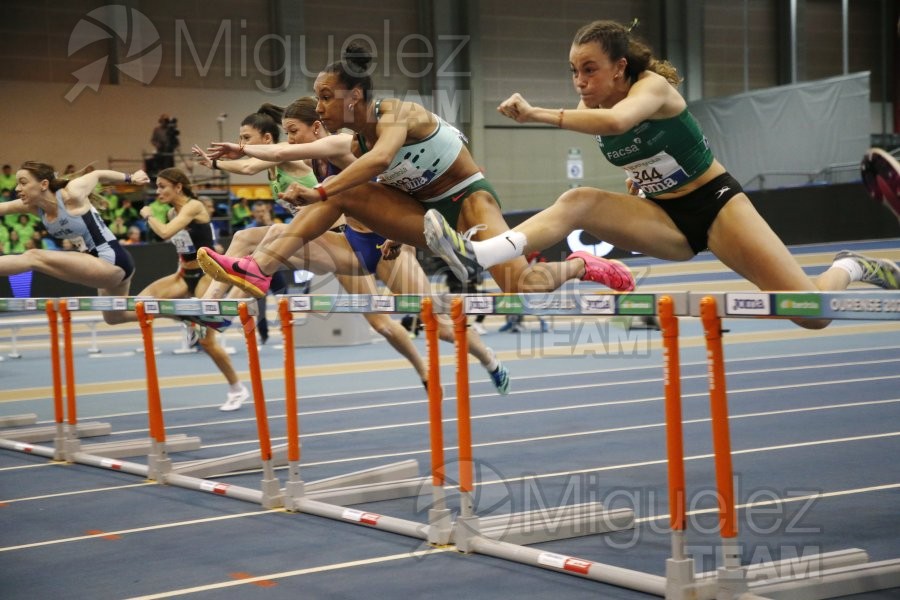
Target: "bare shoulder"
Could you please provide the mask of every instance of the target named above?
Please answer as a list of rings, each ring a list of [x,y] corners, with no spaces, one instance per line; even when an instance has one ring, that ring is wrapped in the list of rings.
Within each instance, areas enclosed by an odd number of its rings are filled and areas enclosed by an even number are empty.
[[[629,96],[634,95],[650,97],[654,98],[654,104],[658,104],[659,108],[652,118],[661,119],[668,118],[679,115],[688,105],[676,87],[671,84],[666,78],[652,71],[644,71],[629,91]]]

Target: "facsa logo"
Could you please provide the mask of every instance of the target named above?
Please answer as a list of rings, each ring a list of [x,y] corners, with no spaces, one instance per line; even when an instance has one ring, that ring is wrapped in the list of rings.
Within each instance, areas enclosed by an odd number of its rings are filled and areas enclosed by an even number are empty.
[[[595,295],[591,296],[583,296],[579,298],[582,312],[586,314],[615,314],[615,303],[612,295]]]
[[[748,293],[744,294],[726,294],[726,314],[735,315],[770,315],[771,313],[769,294],[759,293]]]

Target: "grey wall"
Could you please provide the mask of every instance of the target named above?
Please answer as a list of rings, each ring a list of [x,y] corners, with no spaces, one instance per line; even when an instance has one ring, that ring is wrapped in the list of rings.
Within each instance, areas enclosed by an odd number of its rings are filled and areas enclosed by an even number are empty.
[[[382,93],[414,98],[447,90],[451,79],[457,117],[470,134],[473,153],[497,187],[507,209],[544,207],[566,187],[565,162],[568,148],[579,148],[585,157],[586,184],[619,189],[623,176],[600,159],[589,137],[547,128],[520,128],[496,115],[496,104],[516,90],[541,105],[572,106],[576,103],[567,68],[568,45],[577,26],[595,18],[640,19],[639,31],[659,55],[683,56],[684,87],[709,98],[783,83],[782,0],[559,0],[469,0],[457,4],[459,11],[448,11],[444,0],[224,0],[214,3],[197,0],[120,0],[121,12],[87,16],[95,8],[112,4],[102,0],[59,3],[6,0],[0,33],[0,110],[3,145],[0,162],[15,165],[32,158],[64,167],[65,163],[107,165],[109,158],[137,159],[150,148],[149,135],[161,111],[179,117],[183,149],[219,138],[217,115],[229,114],[222,125],[224,138],[234,139],[240,119],[266,101],[284,104],[310,92],[313,78],[351,36],[370,41],[378,52],[375,78]],[[873,100],[894,89],[895,27],[880,17],[881,0],[850,0],[850,69],[872,71]],[[840,74],[842,66],[833,53],[840,44],[840,3],[834,0],[797,0],[804,7],[799,52],[803,76],[819,78]],[[73,99],[77,72],[106,57],[96,91],[87,87]],[[460,48],[464,57],[453,64],[456,75],[446,74],[447,59]],[[880,30],[891,31],[890,47],[882,52]],[[70,44],[76,40],[94,41],[75,51]],[[100,21],[106,29],[83,29]],[[881,85],[883,71],[889,74],[889,85]],[[873,121],[883,111],[873,110]]]

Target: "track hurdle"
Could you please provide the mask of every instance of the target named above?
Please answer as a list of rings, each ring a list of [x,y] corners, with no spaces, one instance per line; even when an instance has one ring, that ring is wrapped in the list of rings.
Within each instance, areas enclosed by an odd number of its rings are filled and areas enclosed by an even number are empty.
[[[494,298],[482,296],[463,296],[454,300],[451,312],[457,344],[457,366],[460,474],[460,516],[454,529],[452,540],[461,552],[482,554],[661,596],[665,595],[666,579],[660,576],[533,548],[524,545],[631,528],[634,522],[633,510],[628,509],[608,510],[598,502],[566,506],[551,510],[480,519],[473,511],[471,496],[474,489],[469,405],[468,400],[468,362],[465,355],[465,313],[470,312],[485,312],[535,314],[568,314],[620,316],[644,315],[655,312],[656,294],[636,294],[628,295],[579,293],[569,297],[564,294],[555,294],[552,302],[538,294],[505,295]],[[686,310],[687,294],[682,293],[670,295],[680,310]]]
[[[346,302],[339,297],[324,295],[280,296],[279,312],[284,340],[284,363],[286,387],[286,414],[288,421],[288,445],[289,467],[288,481],[285,488],[285,509],[365,526],[424,540],[446,541],[449,536],[448,512],[440,522],[447,527],[444,533],[435,533],[420,522],[348,508],[355,504],[408,497],[420,495],[427,485],[428,478],[419,476],[418,461],[408,460],[307,483],[301,479],[299,466],[300,452],[293,331],[293,312],[364,312],[372,310],[386,312],[419,312],[423,303],[419,296],[354,296],[354,302]],[[440,383],[429,380],[429,405],[440,404]]]
[[[27,298],[23,299],[0,299],[0,312],[11,311],[23,312],[44,311],[47,317],[52,375],[54,425],[7,429],[0,430],[0,447],[26,452],[63,461],[66,454],[66,446],[81,437],[103,436],[110,433],[111,427],[108,423],[90,422],[78,423],[75,396],[75,379],[71,329],[71,316],[66,302],[45,298]],[[63,403],[63,382],[61,372],[59,344],[59,322],[61,318],[64,339],[65,389],[66,401]],[[8,417],[4,425],[34,425],[37,420],[36,415],[17,415]],[[53,441],[53,447],[41,446],[37,442]]]
[[[736,520],[724,354],[722,342],[722,317],[776,318],[803,317],[822,319],[900,320],[900,294],[880,291],[847,291],[825,293],[722,293],[690,295],[690,314],[701,318],[706,342],[716,486],[719,506],[720,565],[716,572],[693,575],[693,562],[685,558],[683,542],[684,503],[670,498],[673,538],[673,556],[667,563],[666,598],[702,600],[716,598],[822,599],[900,587],[900,559],[870,562],[865,550],[855,548],[802,557],[801,561],[785,560],[742,567]],[[683,486],[683,469],[679,476],[678,465],[683,462],[681,439],[670,438],[670,485]],[[661,303],[660,309],[664,338],[677,337],[677,320]],[[669,394],[667,389],[667,428],[669,413],[680,422],[680,405],[669,405]]]

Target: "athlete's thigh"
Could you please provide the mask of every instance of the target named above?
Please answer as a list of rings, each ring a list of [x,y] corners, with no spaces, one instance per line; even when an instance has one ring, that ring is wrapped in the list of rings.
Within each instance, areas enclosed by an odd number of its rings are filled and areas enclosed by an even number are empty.
[[[268,226],[254,227],[237,231],[233,237],[227,250],[226,254],[230,256],[243,256],[251,253],[269,236],[274,234],[278,227],[285,227],[282,225],[274,225]]]
[[[374,276],[370,275],[353,276],[343,275],[335,275],[341,286],[350,294],[377,294],[378,290]]]
[[[484,190],[478,190],[464,200],[457,225],[457,231],[465,232],[474,226],[485,226],[473,234],[473,239],[478,240],[487,239],[500,234],[510,229],[504,218],[499,205],[492,195]]]
[[[805,273],[786,247],[756,210],[746,195],[740,194],[730,200],[721,210],[709,231],[709,248],[724,264],[763,290],[816,290],[815,284]]]
[[[137,294],[140,296],[148,296],[158,298],[169,298],[174,299],[187,297],[188,291],[187,285],[181,277],[177,274],[165,276],[152,282]]]
[[[355,187],[338,195],[343,213],[357,219],[365,225],[384,237],[421,248],[426,248],[424,233],[424,217],[425,209],[423,205],[407,194],[392,187],[376,183],[367,183]]]
[[[430,292],[430,287],[428,279],[417,258],[415,249],[407,245],[403,245],[396,259],[379,261],[377,268],[377,275],[388,287],[394,294],[426,294]]]

